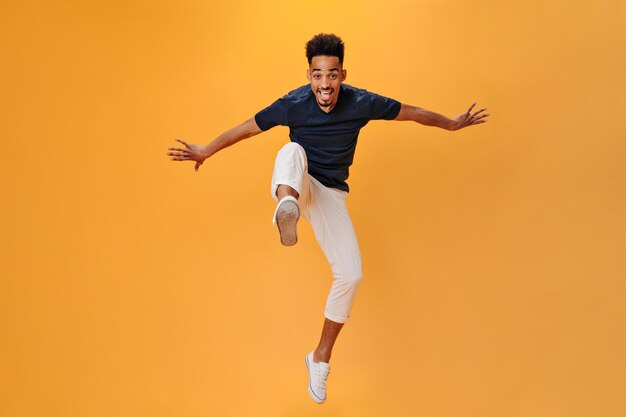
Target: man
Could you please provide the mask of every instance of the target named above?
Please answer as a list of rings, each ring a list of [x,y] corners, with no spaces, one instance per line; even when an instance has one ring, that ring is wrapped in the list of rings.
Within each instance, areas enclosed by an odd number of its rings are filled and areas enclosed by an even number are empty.
[[[309,65],[306,76],[310,83],[292,91],[241,124],[223,133],[206,146],[195,145],[176,138],[186,148],[169,148],[171,159],[177,161],[195,161],[196,172],[207,158],[226,147],[279,125],[290,126],[290,142],[277,153],[271,185],[272,196],[277,202],[273,220],[278,227],[281,243],[287,246],[297,243],[297,223],[301,215],[310,222],[317,240],[330,264],[334,278],[327,301],[321,339],[316,349],[304,356],[309,375],[309,394],[314,401],[321,404],[326,400],[326,383],[330,368],[329,363],[333,346],[343,324],[347,321],[361,277],[361,260],[357,239],[345,204],[349,189],[346,182],[353,159],[359,131],[371,120],[379,119],[404,121],[408,120],[449,130],[456,130],[486,121],[485,108],[473,112],[474,102],[465,113],[451,119],[423,108],[409,105],[344,84],[347,73],[343,67],[344,45],[340,38],[331,34],[318,34],[306,44],[306,54]]]

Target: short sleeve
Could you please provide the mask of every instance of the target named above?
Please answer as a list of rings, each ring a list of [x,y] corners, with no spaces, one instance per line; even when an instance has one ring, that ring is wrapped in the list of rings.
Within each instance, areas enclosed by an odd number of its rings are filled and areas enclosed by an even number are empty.
[[[371,120],[381,119],[388,120],[392,120],[396,118],[400,111],[401,104],[399,101],[386,97],[373,93],[369,93],[370,106],[371,110]]]
[[[260,111],[255,116],[255,120],[257,124],[262,131],[268,130],[278,125],[286,126],[288,123],[287,113],[285,99],[281,98],[272,103],[271,105]]]

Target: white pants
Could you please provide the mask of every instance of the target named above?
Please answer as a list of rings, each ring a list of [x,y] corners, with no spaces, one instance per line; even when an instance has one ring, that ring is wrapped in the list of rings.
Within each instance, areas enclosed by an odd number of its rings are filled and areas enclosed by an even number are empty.
[[[280,184],[288,185],[297,191],[300,196],[298,200],[301,215],[308,220],[312,227],[317,240],[330,265],[334,280],[327,299],[325,317],[335,322],[343,323],[347,322],[357,289],[362,277],[360,253],[356,236],[346,205],[347,191],[327,187],[308,174],[306,153],[302,146],[294,142],[290,142],[279,151],[276,158],[271,185],[271,195],[278,202],[276,191]]]

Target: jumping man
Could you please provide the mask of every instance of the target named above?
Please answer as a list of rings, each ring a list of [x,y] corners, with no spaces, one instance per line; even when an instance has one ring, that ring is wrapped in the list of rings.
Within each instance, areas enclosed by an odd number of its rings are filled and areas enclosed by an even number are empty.
[[[332,34],[318,34],[305,44],[309,67],[306,74],[309,83],[290,92],[243,123],[226,131],[206,146],[196,145],[177,139],[185,148],[168,148],[173,161],[195,161],[196,172],[206,159],[222,149],[279,125],[290,127],[290,142],[281,148],[276,157],[271,185],[271,195],[277,203],[273,221],[278,227],[281,244],[289,246],[297,243],[297,221],[302,215],[311,224],[316,238],[331,267],[333,278],[324,313],[325,318],[320,341],[316,349],[304,356],[309,376],[308,392],[314,401],[321,404],[326,400],[326,383],[330,368],[329,363],[335,341],[343,325],[348,321],[356,292],[362,277],[360,253],[356,235],[346,205],[349,188],[346,182],[353,159],[359,132],[369,121],[378,119],[415,122],[452,131],[486,122],[485,108],[472,112],[476,103],[472,104],[467,111],[451,119],[420,107],[410,105],[345,84],[347,72],[343,67],[344,45],[340,38]]]

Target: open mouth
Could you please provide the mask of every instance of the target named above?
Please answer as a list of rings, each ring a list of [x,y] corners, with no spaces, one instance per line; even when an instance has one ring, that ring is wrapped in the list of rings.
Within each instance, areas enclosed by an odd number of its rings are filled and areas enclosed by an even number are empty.
[[[332,94],[332,90],[324,90],[326,91],[319,90],[319,93],[322,99],[325,100],[330,100],[331,94]]]

